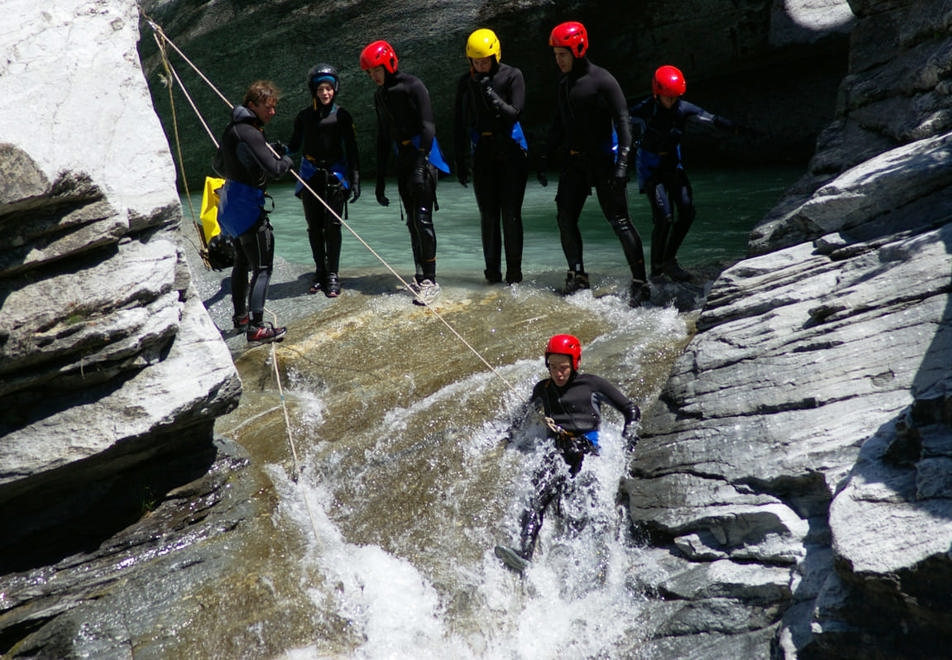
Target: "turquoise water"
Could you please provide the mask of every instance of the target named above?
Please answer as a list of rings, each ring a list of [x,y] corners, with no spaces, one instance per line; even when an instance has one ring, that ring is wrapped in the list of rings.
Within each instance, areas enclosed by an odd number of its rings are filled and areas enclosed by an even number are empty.
[[[761,168],[754,170],[691,170],[698,216],[679,254],[680,263],[687,267],[734,261],[745,256],[748,233],[803,170],[796,168]],[[483,262],[478,213],[471,185],[465,189],[452,177],[441,180],[437,192],[440,210],[434,215],[437,235],[438,276],[482,276]],[[350,204],[346,224],[401,274],[410,274],[413,270],[408,231],[402,218],[395,180],[388,181],[389,208],[376,204],[371,183],[356,204]],[[523,271],[527,276],[566,269],[555,219],[555,198],[557,182],[553,176],[546,188],[530,177],[523,208],[525,242]],[[301,202],[293,194],[293,183],[279,182],[268,187],[276,206],[270,217],[275,230],[277,255],[293,263],[308,264],[312,263]],[[581,221],[586,269],[591,273],[622,274],[627,272],[621,248],[592,195],[586,204]],[[387,270],[372,253],[345,228],[340,271]],[[650,248],[651,220],[647,200],[630,183],[629,204],[633,220],[644,242],[646,257]],[[200,195],[192,195],[196,210],[200,207]]]

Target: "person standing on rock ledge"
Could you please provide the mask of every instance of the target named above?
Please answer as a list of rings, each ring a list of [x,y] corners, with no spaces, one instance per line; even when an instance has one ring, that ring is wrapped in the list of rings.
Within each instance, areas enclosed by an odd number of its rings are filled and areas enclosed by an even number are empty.
[[[465,53],[470,65],[458,82],[454,108],[454,146],[457,178],[466,187],[470,170],[468,158],[472,152],[472,180],[481,220],[481,235],[485,266],[484,276],[490,284],[502,282],[501,257],[504,244],[506,265],[505,282],[513,285],[523,279],[521,268],[523,245],[522,207],[528,174],[527,152],[528,148],[519,119],[525,105],[525,82],[521,70],[501,62],[501,45],[493,30],[483,28],[475,31],[467,39]]]
[[[288,144],[289,151],[295,153],[301,149],[300,174],[311,189],[320,196],[330,209],[298,183],[295,192],[302,200],[308,231],[309,242],[316,269],[308,294],[315,294],[322,289],[327,298],[336,298],[340,293],[339,269],[342,241],[341,220],[348,198],[354,203],[360,197],[359,163],[354,124],[351,114],[335,102],[340,88],[340,78],[336,68],[324,63],[315,65],[309,72],[307,82],[312,102],[295,117],[293,132]]]
[[[244,330],[249,345],[281,341],[286,333],[286,328],[263,322],[264,308],[273,267],[274,236],[265,205],[267,180],[285,174],[294,164],[281,143],[267,144],[263,129],[276,113],[279,91],[271,81],[260,80],[251,84],[245,94],[243,103],[233,109],[230,122],[223,133],[213,167],[226,180],[220,196],[218,219],[223,231],[236,238],[237,248],[231,280],[231,293],[234,310],[233,323],[236,330]],[[250,289],[248,279],[249,271],[251,275]]]
[[[412,284],[415,304],[427,305],[439,296],[440,287],[436,279],[436,235],[432,216],[436,201],[437,169],[449,174],[449,169],[442,157],[436,138],[434,117],[428,90],[418,78],[398,70],[398,58],[392,46],[387,41],[377,40],[366,46],[359,57],[360,66],[377,86],[374,96],[377,125],[376,149],[377,161],[376,199],[381,206],[389,206],[389,200],[385,194],[387,167],[391,151],[396,150],[398,189],[406,213],[415,267],[415,276]]]
[[[653,225],[650,261],[652,281],[658,282],[665,276],[676,282],[689,282],[693,277],[679,265],[676,255],[696,216],[691,186],[682,164],[680,143],[689,119],[738,133],[754,133],[729,120],[712,114],[680,98],[686,92],[686,81],[681,71],[674,66],[664,65],[657,69],[652,78],[652,95],[628,109],[632,124],[642,129],[636,156],[636,165],[640,192],[646,194],[651,208]]]
[[[600,408],[604,401],[624,415],[622,437],[627,440],[629,452],[634,449],[637,439],[630,427],[641,417],[638,406],[607,380],[599,376],[580,373],[581,343],[574,335],[560,334],[550,338],[545,349],[545,363],[550,376],[534,385],[523,419],[533,410],[540,410],[548,427],[548,435],[553,444],[532,479],[534,493],[521,517],[521,532],[519,549],[497,544],[494,553],[510,567],[521,572],[532,558],[546,508],[560,497],[568,484],[581,470],[585,456],[599,453]],[[520,426],[524,420],[518,420],[516,426]]]
[[[649,301],[650,294],[646,276],[642,241],[630,218],[626,189],[628,159],[631,142],[631,132],[626,101],[618,82],[608,71],[592,63],[587,56],[589,41],[586,28],[580,22],[567,22],[554,27],[549,38],[561,76],[559,83],[555,118],[549,131],[545,157],[540,164],[538,175],[540,185],[547,186],[545,164],[560,149],[564,157],[556,196],[557,219],[563,251],[568,263],[564,294],[590,287],[588,276],[584,269],[579,218],[586,200],[594,185],[599,205],[621,244],[632,275],[629,303],[634,307]]]

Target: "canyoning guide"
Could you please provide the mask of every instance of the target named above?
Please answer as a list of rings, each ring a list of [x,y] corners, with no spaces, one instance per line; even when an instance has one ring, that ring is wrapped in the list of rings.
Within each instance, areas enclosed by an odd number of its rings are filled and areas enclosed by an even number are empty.
[[[234,311],[233,324],[236,330],[244,330],[249,345],[283,340],[287,329],[264,322],[263,317],[274,257],[274,234],[265,205],[267,180],[285,174],[294,164],[286,154],[286,148],[278,143],[268,146],[263,129],[275,115],[279,94],[277,87],[269,81],[260,80],[250,84],[242,104],[233,108],[230,122],[223,132],[213,168],[226,180],[220,195],[218,218],[222,231],[235,238],[236,248],[231,280],[231,293]]]

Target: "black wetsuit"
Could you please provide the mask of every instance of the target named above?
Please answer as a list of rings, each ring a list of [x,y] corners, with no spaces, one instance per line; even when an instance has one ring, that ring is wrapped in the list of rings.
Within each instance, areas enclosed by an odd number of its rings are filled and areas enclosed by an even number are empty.
[[[215,163],[215,170],[224,177],[254,188],[265,189],[268,178],[276,178],[287,172],[293,164],[289,157],[276,158],[268,147],[261,123],[250,109],[240,104],[233,109],[231,121],[223,133]],[[259,326],[263,320],[263,314],[270,278],[273,268],[274,238],[267,211],[261,208],[258,220],[251,228],[237,236],[237,247],[231,279],[232,301],[236,317],[242,316],[250,311],[252,323]],[[248,280],[249,270],[251,274],[250,291]]]
[[[316,268],[315,282],[324,282],[328,274],[338,274],[342,238],[340,221],[349,192],[340,176],[344,178],[350,189],[359,184],[359,160],[353,119],[349,112],[333,103],[324,106],[315,100],[313,105],[300,111],[295,119],[293,131],[288,146],[290,152],[302,151],[302,173],[313,171],[307,183],[333,210],[337,217],[306,190],[300,192],[308,228],[308,237]]]
[[[557,192],[558,222],[563,250],[571,272],[584,273],[581,235],[578,224],[582,208],[593,185],[602,210],[620,241],[634,280],[644,282],[646,278],[642,241],[630,218],[624,181],[627,173],[620,180],[616,177],[618,166],[625,166],[631,144],[631,131],[625,98],[618,83],[608,71],[591,63],[587,58],[574,59],[573,68],[559,80],[557,115],[550,129],[547,148],[551,156],[561,146],[565,153]],[[612,152],[613,141],[612,132],[613,126],[617,135],[618,159]]]
[[[397,151],[397,172],[399,193],[406,213],[416,271],[417,284],[426,279],[436,283],[436,238],[432,215],[434,208],[437,177],[435,167],[427,160],[435,137],[435,125],[428,90],[418,78],[399,71],[393,74],[386,72],[384,84],[376,89],[374,98],[378,131],[376,144],[377,160],[376,198],[383,205],[390,203],[385,196],[385,179],[390,153],[395,147]]]
[[[642,133],[636,157],[640,193],[645,193],[651,206],[653,225],[650,262],[652,276],[656,276],[675,263],[677,252],[696,216],[691,186],[682,163],[680,145],[688,119],[692,119],[718,128],[737,129],[736,125],[731,121],[712,114],[695,105],[679,98],[669,110],[654,97],[650,97],[629,108],[632,123],[641,127]]]
[[[472,165],[474,191],[481,218],[481,233],[485,264],[485,277],[491,282],[502,281],[501,258],[503,242],[505,246],[506,268],[506,283],[520,282],[523,241],[523,230],[521,213],[528,173],[527,155],[523,138],[521,145],[513,136],[514,128],[525,106],[525,86],[523,74],[519,69],[494,61],[489,73],[484,74],[471,70],[460,78],[455,99],[454,145],[457,173],[460,181],[465,184],[469,169],[467,157],[472,149]]]
[[[558,464],[558,457],[553,452],[547,455],[532,480],[535,491],[521,517],[521,553],[525,559],[531,558],[541,528],[545,508],[560,496],[570,477],[580,472],[585,454],[597,453],[597,447],[583,434],[600,429],[600,406],[606,402],[624,415],[626,436],[629,425],[641,417],[637,405],[606,379],[595,375],[573,373],[566,385],[560,388],[549,378],[538,382],[533,389],[530,401],[531,408],[541,408],[546,417],[550,418],[565,432],[548,431],[562,459],[568,464],[568,476]]]

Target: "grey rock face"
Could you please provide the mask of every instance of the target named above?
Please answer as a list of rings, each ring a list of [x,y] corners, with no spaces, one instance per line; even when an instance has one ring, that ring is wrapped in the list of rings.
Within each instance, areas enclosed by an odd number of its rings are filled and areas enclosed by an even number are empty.
[[[701,648],[692,657],[737,657],[738,648],[750,649],[753,657],[936,657],[946,654],[952,635],[949,607],[952,512],[949,497],[951,337],[948,331],[952,241],[952,144],[947,123],[933,109],[951,65],[937,54],[947,52],[952,41],[941,29],[942,16],[918,2],[859,9],[852,60],[853,75],[843,83],[848,100],[814,160],[834,167],[808,194],[794,190],[752,240],[754,256],[725,271],[712,289],[697,323],[699,332],[678,362],[657,406],[650,410],[627,489],[633,519],[670,567],[650,583],[680,606],[658,627],[654,644],[660,649],[687,648],[679,634],[694,625]],[[751,579],[767,568],[786,573],[786,589],[737,592],[738,573]],[[712,641],[708,612],[713,609],[736,624]],[[769,634],[751,651],[750,629]],[[732,570],[721,579],[712,568],[728,563]],[[862,99],[853,93],[861,79],[869,84]],[[694,575],[693,588],[671,588]],[[899,129],[903,126],[929,127],[924,133]],[[879,34],[879,50],[868,40]],[[884,53],[883,42],[898,50]]]
[[[3,7],[8,19],[21,28],[0,34],[5,61],[0,67],[0,95],[17,103],[7,108],[0,154],[0,338],[0,526],[4,530],[0,564],[7,568],[43,561],[36,549],[61,536],[64,522],[99,506],[104,519],[121,506],[122,494],[108,491],[125,474],[159,457],[171,461],[180,455],[198,456],[211,447],[213,419],[236,406],[241,387],[230,354],[193,289],[187,263],[174,239],[181,217],[167,145],[152,107],[135,52],[138,18],[135,3],[114,1],[76,2],[61,0],[47,7],[18,1]]]

